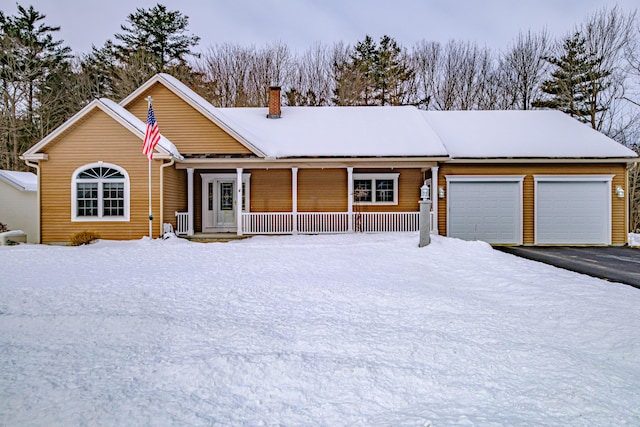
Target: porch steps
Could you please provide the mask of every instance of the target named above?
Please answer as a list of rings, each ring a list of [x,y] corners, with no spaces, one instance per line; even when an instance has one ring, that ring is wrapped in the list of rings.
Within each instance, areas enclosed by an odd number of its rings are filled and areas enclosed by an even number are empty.
[[[190,236],[184,235],[179,237],[185,238],[191,241],[204,243],[219,242],[226,242],[243,239],[251,237],[250,235],[244,235],[240,236],[235,233],[195,233]]]

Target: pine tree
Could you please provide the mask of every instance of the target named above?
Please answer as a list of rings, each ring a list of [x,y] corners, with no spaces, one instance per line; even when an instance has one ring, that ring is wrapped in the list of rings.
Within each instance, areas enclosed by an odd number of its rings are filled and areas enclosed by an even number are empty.
[[[402,58],[402,51],[394,39],[387,36],[382,37],[379,46],[367,35],[364,40],[357,43],[346,61],[340,64],[335,64],[336,85],[334,102],[339,105],[399,105],[404,102],[405,94],[405,86],[414,76],[414,72],[408,64],[408,59]]]
[[[557,109],[566,113],[586,123],[590,123],[593,128],[597,128],[596,115],[606,109],[600,104],[598,95],[607,87],[606,78],[612,73],[608,70],[602,70],[601,66],[603,59],[587,52],[585,38],[576,32],[572,37],[565,39],[563,43],[563,54],[559,57],[544,57],[546,61],[555,66],[555,70],[551,73],[551,78],[543,82],[541,88],[549,97],[545,99],[538,99],[531,104],[535,107]]]
[[[142,52],[151,59],[151,64],[156,72],[165,72],[169,66],[186,65],[186,55],[198,56],[190,50],[197,45],[200,39],[198,36],[186,34],[189,18],[178,11],[169,11],[165,5],[158,4],[150,9],[137,8],[136,12],[128,15],[126,25],[121,25],[122,33],[114,35],[122,44],[117,46],[117,51],[125,62],[131,55],[138,55]]]
[[[413,79],[415,73],[402,58],[402,51],[395,40],[385,35],[381,40],[375,56],[375,87],[377,91],[377,98],[381,105],[399,105],[403,103],[406,94],[405,83]]]
[[[0,12],[0,69],[2,113],[0,124],[0,160],[3,168],[16,169],[20,167],[19,156],[24,150],[68,118],[68,114],[52,116],[48,114],[53,106],[50,98],[42,94],[48,91],[54,75],[69,65],[70,48],[63,45],[63,40],[54,40],[53,34],[61,27],[53,27],[42,23],[46,17],[31,6],[27,8],[18,5],[18,15],[8,16]],[[58,98],[59,103],[64,102]]]

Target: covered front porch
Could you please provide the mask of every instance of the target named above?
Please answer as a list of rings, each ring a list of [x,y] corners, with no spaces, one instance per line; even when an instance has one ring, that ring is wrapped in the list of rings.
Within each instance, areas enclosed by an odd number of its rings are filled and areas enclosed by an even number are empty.
[[[372,168],[355,168],[350,166],[342,168],[315,169],[307,175],[325,174],[328,182],[312,184],[310,176],[299,178],[301,170],[295,166],[274,172],[278,179],[265,180],[265,173],[255,169],[236,167],[235,171],[187,168],[187,210],[176,212],[176,234],[186,236],[192,236],[197,233],[223,233],[241,235],[276,234],[327,234],[361,232],[412,232],[420,230],[420,218],[418,207],[421,183],[425,181],[436,182],[438,167],[432,165],[426,168],[391,171],[386,167],[378,173],[372,173]],[[430,231],[437,232],[437,200],[431,190],[434,205],[429,218]],[[326,210],[322,207],[341,207],[345,210]],[[283,175],[286,171],[287,183],[283,184]],[[339,202],[327,202],[328,198]],[[318,198],[314,193],[322,193]]]

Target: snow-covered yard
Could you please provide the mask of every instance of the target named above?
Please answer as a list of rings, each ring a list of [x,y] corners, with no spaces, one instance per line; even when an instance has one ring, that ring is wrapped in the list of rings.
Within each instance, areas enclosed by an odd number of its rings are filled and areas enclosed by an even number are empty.
[[[640,425],[640,290],[583,276],[495,251],[486,244],[436,237],[429,247],[417,248],[418,234],[258,237],[230,243],[191,244],[180,239],[103,242],[84,247],[48,247],[34,244],[0,248],[0,426],[134,425],[301,425],[434,426],[457,425],[499,426]]]

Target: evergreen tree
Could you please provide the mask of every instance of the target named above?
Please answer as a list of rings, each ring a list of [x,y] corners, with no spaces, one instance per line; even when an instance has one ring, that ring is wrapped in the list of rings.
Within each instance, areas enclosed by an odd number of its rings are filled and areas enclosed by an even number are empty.
[[[395,41],[386,35],[382,37],[379,46],[367,35],[364,40],[357,43],[346,61],[335,65],[336,85],[334,102],[339,105],[399,105],[404,102],[405,94],[405,85],[414,77],[414,73],[408,63],[408,59],[402,58],[402,51]]]
[[[42,23],[46,16],[37,11],[31,6],[27,8],[18,5],[18,15],[8,16],[0,12],[0,76],[2,91],[0,95],[2,99],[2,114],[0,124],[0,159],[4,168],[11,169],[20,169],[19,155],[27,148],[65,120],[69,116],[64,114],[53,117],[48,115],[53,101],[43,94],[47,92],[53,76],[69,65],[70,48],[63,45],[63,40],[54,40],[53,34],[61,27],[53,27]]]
[[[114,35],[119,44],[109,40],[100,48],[94,46],[91,53],[82,58],[80,77],[85,91],[93,97],[107,97],[115,99],[122,99],[159,71],[178,76],[187,83],[200,76],[191,69],[187,61],[187,55],[198,56],[189,49],[198,43],[200,37],[187,35],[188,18],[177,11],[170,11],[164,6],[159,4],[149,9],[138,8],[135,13],[128,15],[127,24],[121,26],[123,33]]]
[[[399,105],[403,103],[406,93],[405,84],[414,79],[415,73],[407,64],[407,61],[402,58],[402,51],[395,40],[385,35],[381,40],[375,56],[375,87],[377,91],[376,97],[381,105]]]
[[[565,39],[563,43],[563,54],[558,57],[544,57],[546,61],[555,66],[555,70],[551,73],[551,78],[543,82],[541,88],[543,92],[550,96],[545,99],[538,99],[531,104],[535,107],[557,109],[569,114],[586,123],[590,123],[593,128],[597,129],[596,115],[606,109],[599,102],[598,95],[607,87],[606,78],[612,73],[608,70],[602,70],[600,65],[604,59],[587,52],[585,39],[579,33],[575,33],[572,37]]]
[[[168,72],[168,67],[186,63],[186,55],[198,56],[190,50],[197,45],[200,39],[197,35],[187,35],[188,17],[177,11],[169,11],[165,5],[158,4],[150,9],[137,8],[135,13],[129,14],[127,18],[127,24],[121,26],[123,33],[114,35],[122,44],[117,46],[117,50],[122,60],[126,61],[131,55],[139,55],[143,51],[151,60],[151,64],[156,72]]]

